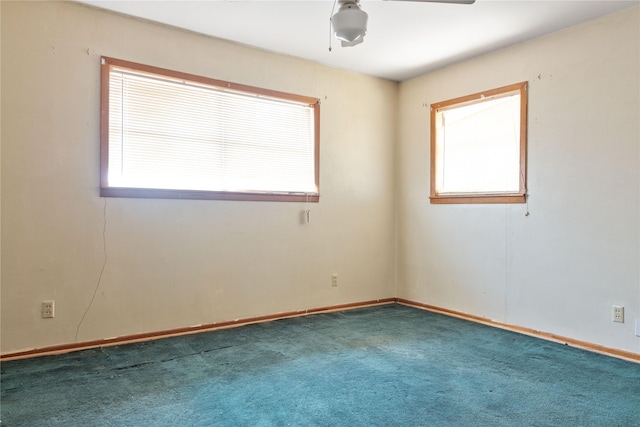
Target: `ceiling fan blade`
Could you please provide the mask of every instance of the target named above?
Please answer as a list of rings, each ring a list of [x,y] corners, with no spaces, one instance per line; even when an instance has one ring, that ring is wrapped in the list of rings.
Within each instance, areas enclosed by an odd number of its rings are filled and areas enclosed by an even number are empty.
[[[385,0],[388,1],[402,1],[423,2],[429,2],[440,3],[459,4],[471,4],[475,3],[475,0]]]

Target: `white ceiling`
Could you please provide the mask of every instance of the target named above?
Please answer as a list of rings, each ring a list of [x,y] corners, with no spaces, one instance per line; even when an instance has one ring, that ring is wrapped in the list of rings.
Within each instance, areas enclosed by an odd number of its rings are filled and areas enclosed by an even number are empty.
[[[467,58],[476,56],[632,6],[640,4],[640,0],[629,1],[597,0],[528,1],[520,0],[478,0],[472,5],[425,3],[413,1],[394,1],[362,0],[361,6],[369,15],[368,30],[363,44],[342,49],[339,41],[331,37],[333,50],[329,51],[329,20],[334,1],[291,0],[287,1],[243,0],[160,1],[156,0],[77,0],[83,3],[137,17],[174,26],[271,51],[307,59],[331,66],[397,81],[401,81]]]

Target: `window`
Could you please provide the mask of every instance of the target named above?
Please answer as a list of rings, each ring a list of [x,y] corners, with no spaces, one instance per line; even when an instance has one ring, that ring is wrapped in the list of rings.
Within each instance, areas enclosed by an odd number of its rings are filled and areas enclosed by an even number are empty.
[[[431,203],[524,203],[526,196],[526,147],[527,125],[527,83],[524,82],[431,105]]]
[[[319,201],[319,103],[317,98],[295,95],[226,82],[110,58],[102,58],[101,103],[101,196],[283,201]]]

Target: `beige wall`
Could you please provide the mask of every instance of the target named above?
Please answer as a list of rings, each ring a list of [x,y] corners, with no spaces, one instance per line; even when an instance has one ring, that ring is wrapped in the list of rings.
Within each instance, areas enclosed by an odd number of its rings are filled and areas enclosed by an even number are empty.
[[[2,352],[89,340],[394,296],[394,145],[397,92],[397,83],[347,72],[93,9],[79,4],[50,2],[2,2],[2,239]],[[321,202],[311,206],[311,224],[302,225],[299,218],[305,204],[293,203],[123,199],[99,197],[99,55],[109,56],[271,89],[321,98]],[[50,298],[56,301],[56,318],[40,319],[40,302]],[[331,273],[339,274],[339,287],[331,288]],[[81,325],[82,318],[95,292],[95,298]]]
[[[640,339],[633,335],[633,320],[640,317],[640,118],[639,7],[631,9],[398,84],[351,73],[69,3],[1,2],[2,44],[2,148],[1,167],[2,249],[1,290],[2,352],[153,331],[280,312],[397,296],[514,324],[640,353]],[[310,225],[299,224],[304,204],[98,198],[99,55],[110,56],[246,84],[321,98],[321,203],[313,205]],[[428,203],[428,104],[522,80],[530,81],[529,148],[530,217],[523,205],[437,206]],[[40,301],[56,300],[56,319],[40,319]],[[611,304],[625,305],[627,323],[611,323]],[[340,274],[340,286],[330,287],[330,274]]]
[[[640,130],[640,9],[636,7],[401,83],[400,92],[398,166],[398,296],[504,322],[640,353],[640,339],[634,335],[633,319],[640,318],[640,210]],[[525,216],[525,205],[429,205],[429,197],[429,111],[424,105],[521,81],[529,81],[529,166],[530,216]],[[625,305],[626,324],[611,322],[611,305]]]

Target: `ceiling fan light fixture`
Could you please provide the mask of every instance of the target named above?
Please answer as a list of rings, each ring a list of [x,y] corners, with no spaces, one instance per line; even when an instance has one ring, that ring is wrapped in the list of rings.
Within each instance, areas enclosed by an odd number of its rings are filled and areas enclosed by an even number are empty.
[[[366,33],[368,16],[366,12],[362,11],[356,2],[349,2],[341,4],[339,11],[332,16],[331,19],[336,38],[343,41],[342,46],[352,46],[361,43]]]
[[[364,39],[365,38],[361,37],[352,42],[348,42],[343,40],[341,40],[341,46],[344,47],[350,47],[355,46],[359,44],[363,43]]]

